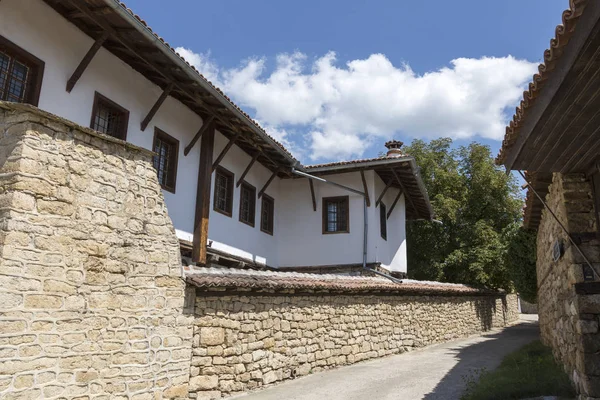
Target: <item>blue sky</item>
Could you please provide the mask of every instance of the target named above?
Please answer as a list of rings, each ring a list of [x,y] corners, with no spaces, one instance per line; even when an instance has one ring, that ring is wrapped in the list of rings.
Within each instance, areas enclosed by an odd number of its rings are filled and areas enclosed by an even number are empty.
[[[128,0],[127,5],[148,22],[153,29],[199,68],[296,155],[306,163],[374,156],[382,150],[384,141],[394,138],[407,142],[416,137],[427,139],[439,136],[453,136],[460,145],[474,140],[489,144],[495,154],[498,150],[503,130],[543,54],[569,1],[565,0],[439,1],[301,1],[174,1],[167,3],[157,0]]]

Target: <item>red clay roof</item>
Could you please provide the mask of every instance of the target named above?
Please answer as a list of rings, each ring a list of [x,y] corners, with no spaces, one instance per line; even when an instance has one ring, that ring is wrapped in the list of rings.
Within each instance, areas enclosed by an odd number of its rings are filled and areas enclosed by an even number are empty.
[[[506,131],[502,146],[496,159],[497,164],[501,164],[505,161],[507,153],[517,140],[520,128],[527,117],[529,108],[534,104],[537,98],[543,90],[544,85],[564,51],[564,49],[575,31],[579,18],[582,14],[586,5],[589,0],[570,0],[570,8],[564,11],[562,15],[562,24],[557,26],[555,32],[555,37],[550,40],[550,47],[544,53],[544,62],[538,66],[538,73],[533,76],[533,80],[529,85],[528,90],[524,92],[523,99],[517,108],[512,120],[506,128]]]
[[[376,161],[390,160],[390,162],[399,161],[407,161],[403,159],[398,160],[398,158],[401,158],[405,156],[408,157],[408,155],[405,155],[401,157],[390,157],[382,156],[374,158],[362,159],[349,160],[318,164],[308,165],[304,167],[308,170],[319,168],[331,167],[336,166],[349,165],[365,163]]]
[[[351,292],[379,291],[394,294],[417,295],[480,295],[501,294],[501,292],[479,289],[459,284],[453,284],[434,282],[423,282],[407,280],[402,283],[395,283],[385,278],[380,277],[350,276],[327,274],[314,274],[291,272],[243,270],[228,268],[196,268],[186,279],[187,283],[207,291],[221,291],[225,289],[258,290],[269,291],[286,290]]]

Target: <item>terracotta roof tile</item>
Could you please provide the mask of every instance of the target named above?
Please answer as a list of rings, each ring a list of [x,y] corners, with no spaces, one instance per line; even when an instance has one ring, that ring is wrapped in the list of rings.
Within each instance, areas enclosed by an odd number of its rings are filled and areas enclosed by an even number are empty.
[[[341,161],[327,163],[308,165],[304,167],[308,170],[318,168],[337,166],[346,165],[358,164],[371,162],[375,161],[386,160],[394,161],[393,160],[398,157],[391,157],[381,156],[379,157],[363,159],[360,159]],[[404,155],[407,156],[409,155]]]
[[[185,278],[187,283],[207,291],[221,291],[225,289],[258,290],[274,291],[281,290],[319,291],[359,292],[372,291],[391,292],[395,294],[410,294],[425,295],[429,294],[464,295],[478,295],[501,294],[500,292],[475,288],[460,284],[454,284],[434,282],[424,282],[409,280],[403,281],[406,283],[395,283],[387,279],[380,277],[350,276],[327,274],[313,274],[294,272],[244,270],[227,268],[197,268]]]
[[[512,120],[506,128],[505,136],[503,141],[502,146],[496,159],[497,164],[501,164],[505,161],[508,151],[515,143],[519,135],[519,131],[527,115],[528,109],[533,105],[543,89],[545,83],[555,67],[557,62],[563,53],[566,46],[575,31],[579,18],[582,14],[586,5],[589,0],[570,0],[570,8],[564,11],[562,15],[562,24],[557,26],[555,32],[555,37],[550,40],[550,47],[544,51],[544,62],[538,66],[538,73],[533,76],[533,79],[528,88],[523,94],[523,98],[516,110]]]

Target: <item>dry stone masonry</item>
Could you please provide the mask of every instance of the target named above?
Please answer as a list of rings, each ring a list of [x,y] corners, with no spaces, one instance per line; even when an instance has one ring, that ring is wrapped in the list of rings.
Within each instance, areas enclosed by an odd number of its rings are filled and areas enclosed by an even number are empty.
[[[391,355],[485,331],[495,327],[503,327],[518,320],[517,295],[499,296],[428,296],[328,294],[318,295],[286,294],[254,295],[239,293],[228,295],[199,291],[196,301],[196,316],[190,386],[190,398],[215,399],[322,370],[350,364],[369,359]]]
[[[542,338],[546,344],[552,346],[556,358],[560,360],[576,386],[581,399],[600,399],[600,294],[585,294],[580,291],[597,283],[586,283],[584,277],[585,261],[549,212],[544,209],[538,231],[537,252],[538,303]],[[591,262],[600,267],[600,241],[597,236],[591,183],[581,174],[564,175],[555,174],[546,201],[561,222],[567,229]],[[562,248],[557,259],[555,248]]]
[[[346,278],[277,272],[256,272],[272,290],[289,284],[305,291],[292,289],[255,293],[243,284],[244,279],[254,285],[260,277],[245,278],[241,272],[228,273],[241,283],[219,287],[227,276],[224,270],[213,276],[192,275],[183,279],[179,244],[165,206],[150,152],[77,125],[29,106],[0,102],[0,398],[4,400],[52,399],[122,399],[141,400],[218,398],[316,371],[401,352],[510,324],[517,319],[517,296],[480,291],[462,286],[458,289],[398,285],[379,278]],[[591,321],[577,326],[587,332],[598,328]]]
[[[152,165],[150,152],[99,134],[28,106],[0,102],[0,399],[66,398],[71,399],[151,399],[187,397],[192,333],[190,317],[183,314],[184,292],[178,243]]]

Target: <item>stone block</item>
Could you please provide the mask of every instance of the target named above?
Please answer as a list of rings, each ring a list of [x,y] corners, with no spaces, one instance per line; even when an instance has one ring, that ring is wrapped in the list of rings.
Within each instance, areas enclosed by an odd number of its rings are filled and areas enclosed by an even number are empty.
[[[225,340],[225,332],[224,328],[212,327],[202,327],[200,330],[200,344],[203,345],[213,346],[216,345],[223,344]]]
[[[214,389],[218,388],[219,380],[218,376],[214,375],[202,375],[190,378],[189,387],[190,391],[201,391]]]

